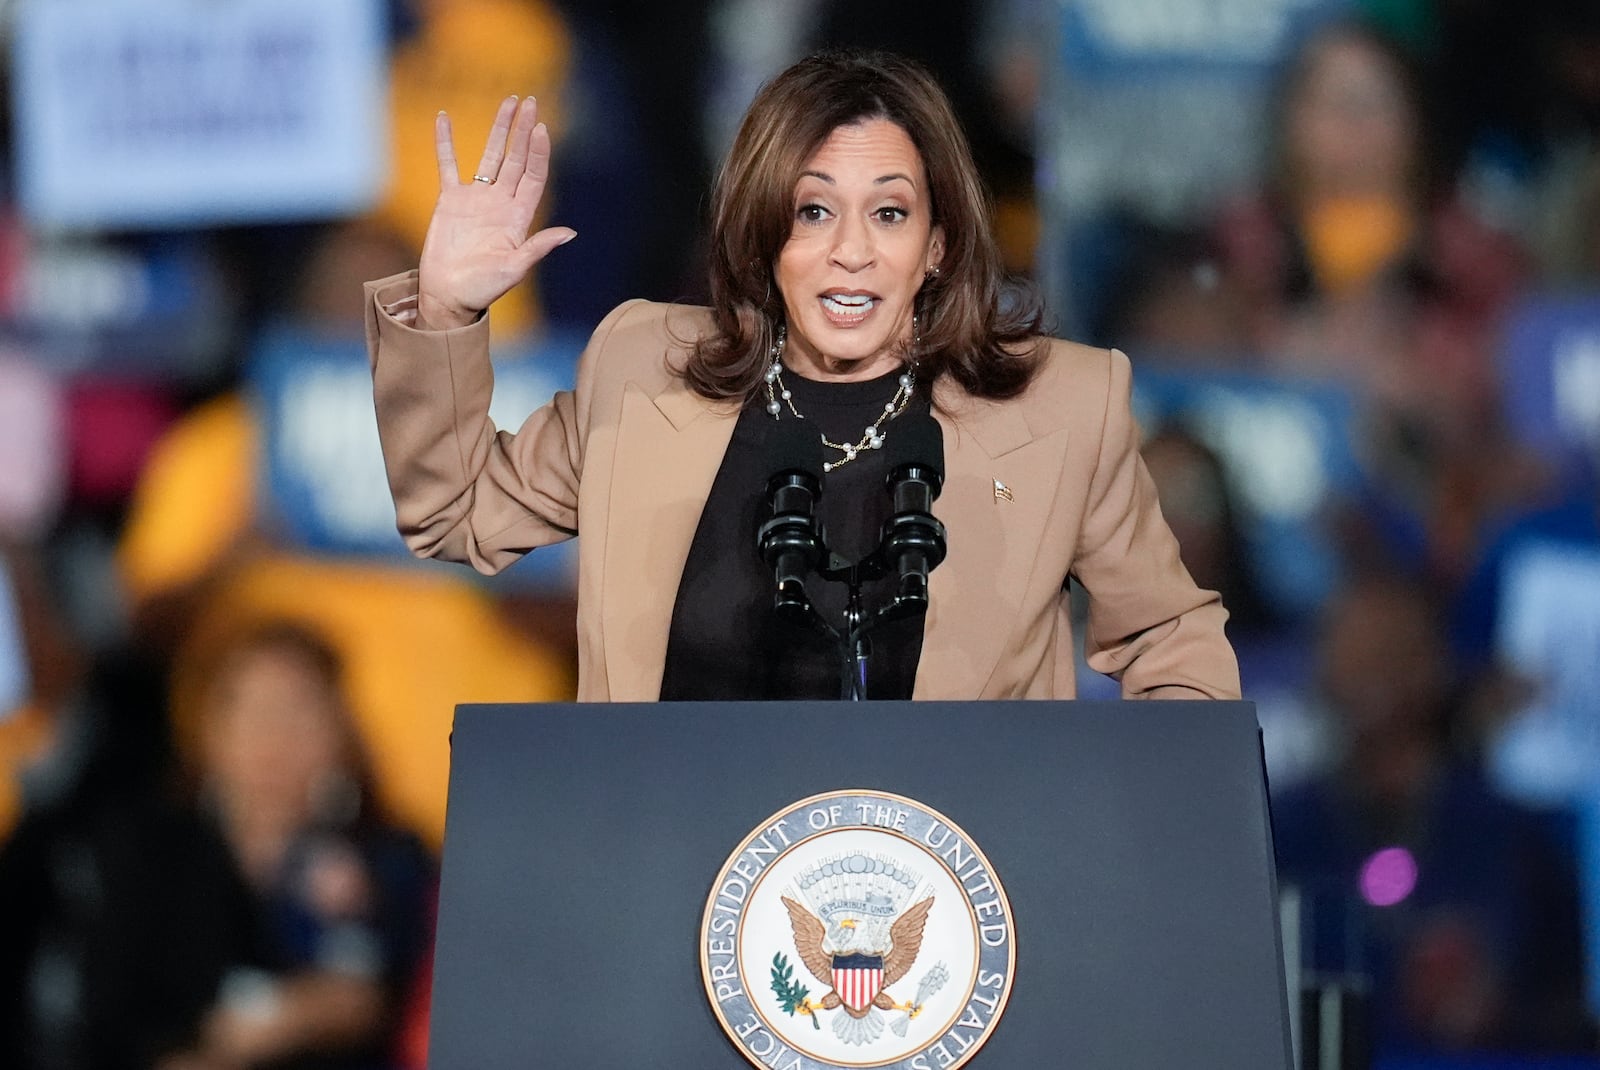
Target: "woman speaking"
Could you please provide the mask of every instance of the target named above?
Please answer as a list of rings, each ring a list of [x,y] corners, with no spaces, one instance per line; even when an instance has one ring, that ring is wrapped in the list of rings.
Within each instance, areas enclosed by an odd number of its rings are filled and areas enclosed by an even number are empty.
[[[925,613],[890,614],[872,634],[866,698],[1072,698],[1075,692],[1069,577],[1089,594],[1086,661],[1133,697],[1238,697],[1239,681],[1219,599],[1191,582],[1138,453],[1126,357],[1043,337],[1038,299],[1003,285],[984,194],[951,107],[927,72],[885,54],[825,53],[797,63],[768,84],[751,104],[713,193],[711,308],[629,301],[605,317],[580,359],[576,386],[529,416],[517,432],[498,431],[487,418],[492,384],[485,309],[575,232],[558,226],[529,234],[548,174],[549,138],[532,99],[504,101],[476,171],[461,180],[446,115],[436,120],[442,189],[417,271],[368,285],[367,320],[378,421],[400,529],[413,551],[496,572],[530,549],[578,535],[579,699],[826,699],[840,695],[840,642],[818,623],[891,602],[901,577],[863,566],[906,505],[885,490],[906,442],[942,447],[943,469],[930,480],[947,555],[929,575]],[[804,588],[810,615],[774,613],[774,568],[756,539],[773,512],[772,476],[786,467],[807,473],[806,508],[824,547]],[[817,464],[792,460],[796,440],[817,451]]]

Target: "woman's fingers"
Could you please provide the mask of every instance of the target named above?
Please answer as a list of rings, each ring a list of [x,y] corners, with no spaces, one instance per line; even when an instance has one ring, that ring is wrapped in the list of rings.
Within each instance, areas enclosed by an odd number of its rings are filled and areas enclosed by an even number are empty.
[[[536,174],[536,182],[530,191],[533,205],[537,205],[547,174],[550,153],[548,131],[544,124],[537,122],[537,101],[531,96],[519,102],[515,95],[501,102],[473,179],[492,182],[498,178],[503,168],[507,168],[515,190],[520,193],[524,175]],[[453,144],[453,130],[448,114],[441,110],[436,117],[435,132],[436,154],[442,188],[462,184]]]
[[[514,193],[517,202],[531,216],[536,211],[547,182],[551,150],[549,132],[545,123],[537,123],[530,132],[526,144],[526,154]]]
[[[553,250],[576,237],[576,231],[566,227],[552,227],[537,232],[531,236],[517,248],[515,255],[520,268],[520,275],[525,275],[536,264]]]
[[[506,150],[507,141],[518,102],[516,96],[511,96],[502,101],[498,109],[482,156],[474,174],[474,179],[482,178],[492,181],[498,176]]]
[[[459,172],[453,149],[453,138],[450,120],[446,112],[440,111],[436,117],[435,135],[436,139],[436,153],[440,175],[441,188],[445,189],[460,182]]]
[[[529,156],[529,138],[537,123],[537,101],[530,95],[522,101],[516,111],[502,166],[502,170],[514,189],[520,178]]]

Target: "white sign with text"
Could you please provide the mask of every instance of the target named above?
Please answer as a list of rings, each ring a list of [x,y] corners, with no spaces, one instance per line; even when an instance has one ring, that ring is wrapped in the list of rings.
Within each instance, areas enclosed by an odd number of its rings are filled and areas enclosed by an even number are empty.
[[[62,227],[140,227],[316,218],[351,213],[371,205],[381,188],[387,164],[385,18],[379,0],[27,0],[18,7],[13,45],[18,196],[30,223]]]

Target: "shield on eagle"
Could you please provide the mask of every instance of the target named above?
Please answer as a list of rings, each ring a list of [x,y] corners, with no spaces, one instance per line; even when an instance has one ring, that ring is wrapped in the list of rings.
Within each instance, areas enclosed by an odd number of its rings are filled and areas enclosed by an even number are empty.
[[[883,986],[884,961],[882,956],[861,954],[834,955],[832,973],[833,987],[846,1007],[859,1013],[869,1007]]]

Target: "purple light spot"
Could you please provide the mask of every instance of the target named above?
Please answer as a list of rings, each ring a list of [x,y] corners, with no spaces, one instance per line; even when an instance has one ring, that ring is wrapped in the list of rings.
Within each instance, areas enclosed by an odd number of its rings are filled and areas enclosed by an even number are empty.
[[[1418,876],[1418,866],[1412,854],[1406,848],[1390,847],[1377,851],[1362,866],[1359,881],[1361,893],[1366,902],[1377,907],[1391,907],[1403,901],[1415,890]]]

